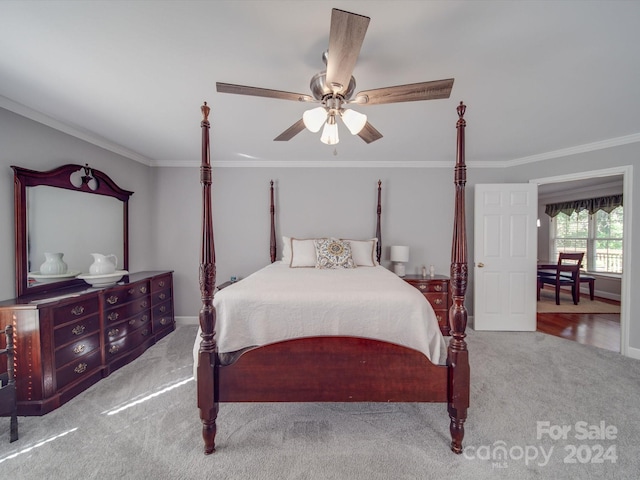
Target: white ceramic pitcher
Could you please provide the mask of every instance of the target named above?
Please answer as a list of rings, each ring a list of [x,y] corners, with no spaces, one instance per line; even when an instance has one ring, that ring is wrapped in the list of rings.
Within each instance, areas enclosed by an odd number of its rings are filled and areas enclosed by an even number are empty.
[[[64,253],[56,253],[44,252],[45,261],[40,267],[40,274],[47,275],[59,275],[67,273],[67,265],[62,258]]]
[[[90,267],[89,272],[92,275],[105,275],[114,273],[118,262],[117,257],[113,254],[105,255],[97,253],[92,253],[94,261]]]

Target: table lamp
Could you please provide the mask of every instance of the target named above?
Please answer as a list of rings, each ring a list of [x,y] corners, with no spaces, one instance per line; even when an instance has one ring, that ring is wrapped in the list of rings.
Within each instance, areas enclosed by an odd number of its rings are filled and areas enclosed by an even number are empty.
[[[409,256],[409,246],[391,246],[390,258],[394,265],[394,273],[401,277],[405,277],[405,267],[404,263],[408,262]]]

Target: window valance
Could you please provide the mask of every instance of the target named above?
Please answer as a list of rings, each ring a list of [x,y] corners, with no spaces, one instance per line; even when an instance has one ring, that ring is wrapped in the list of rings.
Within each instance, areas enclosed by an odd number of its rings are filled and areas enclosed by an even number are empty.
[[[594,214],[599,210],[603,210],[608,213],[609,213],[617,207],[623,205],[623,194],[615,195],[586,199],[551,204],[547,204],[545,208],[545,213],[551,217],[554,217],[562,212],[569,216],[574,212],[578,212],[584,209],[588,210],[589,214]]]

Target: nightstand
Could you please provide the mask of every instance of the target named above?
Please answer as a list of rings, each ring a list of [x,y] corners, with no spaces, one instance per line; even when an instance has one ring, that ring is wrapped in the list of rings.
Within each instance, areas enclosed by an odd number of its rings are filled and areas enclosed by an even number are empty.
[[[410,284],[422,292],[431,305],[436,315],[441,331],[443,335],[450,335],[450,328],[448,318],[450,304],[449,285],[449,277],[441,275],[427,276],[426,278],[420,275],[404,275],[403,279]]]

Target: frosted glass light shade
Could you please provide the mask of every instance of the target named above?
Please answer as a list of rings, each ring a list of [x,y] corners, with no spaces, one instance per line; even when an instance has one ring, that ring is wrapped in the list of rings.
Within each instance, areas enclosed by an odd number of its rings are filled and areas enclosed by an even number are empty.
[[[303,113],[303,122],[306,128],[310,131],[314,133],[318,132],[327,119],[327,112],[324,107],[318,107],[313,109],[308,110]]]
[[[321,141],[328,145],[336,145],[339,141],[338,131],[337,124],[334,119],[334,123],[326,122],[322,132]]]
[[[356,135],[363,129],[367,122],[367,116],[365,115],[350,109],[343,111],[341,116],[344,123],[350,131],[352,135]]]
[[[409,256],[409,246],[391,246],[390,258],[392,262],[408,262]]]

